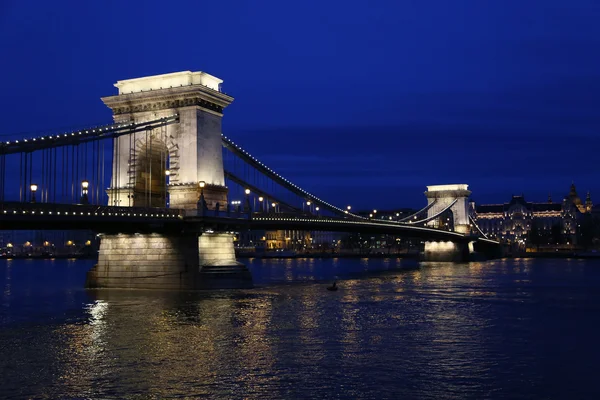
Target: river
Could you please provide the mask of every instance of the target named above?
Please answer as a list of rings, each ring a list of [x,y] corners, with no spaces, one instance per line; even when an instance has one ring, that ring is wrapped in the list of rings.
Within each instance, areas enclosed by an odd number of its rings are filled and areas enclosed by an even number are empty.
[[[256,289],[207,292],[89,291],[82,289],[86,273],[94,261],[56,260],[0,260],[0,363],[1,367],[0,398],[34,398],[145,399],[149,398],[284,399],[599,399],[600,391],[596,373],[600,355],[600,260],[502,260],[464,264],[422,263],[419,270],[402,270],[399,259],[317,259],[269,260],[243,259],[253,273]],[[340,290],[331,293],[324,288],[337,278]]]

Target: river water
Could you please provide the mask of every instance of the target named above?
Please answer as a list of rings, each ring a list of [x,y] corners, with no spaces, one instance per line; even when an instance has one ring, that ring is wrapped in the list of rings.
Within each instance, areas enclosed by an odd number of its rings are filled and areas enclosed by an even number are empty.
[[[597,370],[600,359],[600,261],[516,259],[464,264],[423,263],[419,270],[402,270],[399,259],[329,259],[261,260],[243,260],[251,267],[257,288],[251,290],[173,293],[149,291],[85,291],[82,287],[91,261],[57,260],[0,260],[0,381],[0,398],[44,398],[137,399],[158,398],[289,399],[304,398],[345,399],[599,399],[600,393]],[[331,293],[324,288],[336,278],[340,289]]]

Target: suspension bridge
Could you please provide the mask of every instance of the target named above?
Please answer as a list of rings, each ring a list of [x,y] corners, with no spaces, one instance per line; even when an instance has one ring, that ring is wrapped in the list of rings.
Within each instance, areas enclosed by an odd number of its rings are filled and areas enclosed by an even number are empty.
[[[118,94],[101,99],[113,112],[114,123],[90,128],[25,137],[4,137],[0,145],[0,230],[89,229],[101,235],[98,263],[89,274],[88,285],[92,287],[194,288],[247,287],[253,283],[247,268],[235,260],[233,233],[248,230],[288,230],[373,233],[388,234],[424,240],[426,259],[464,259],[478,246],[485,249],[496,248],[498,243],[486,238],[469,216],[467,185],[447,185],[427,186],[427,206],[411,215],[393,220],[384,220],[357,214],[348,207],[336,206],[307,191],[276,172],[221,132],[222,112],[234,99],[221,90],[221,80],[207,73],[187,71],[116,82]]]

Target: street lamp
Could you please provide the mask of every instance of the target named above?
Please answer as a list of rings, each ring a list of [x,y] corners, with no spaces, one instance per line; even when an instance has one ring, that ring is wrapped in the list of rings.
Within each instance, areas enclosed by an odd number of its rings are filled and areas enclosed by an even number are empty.
[[[349,204],[347,207],[348,212],[349,211],[351,210],[351,206]]]
[[[263,209],[263,204],[264,198],[261,196],[258,197],[260,208],[260,209],[261,214],[264,210]]]
[[[373,214],[376,214],[377,212],[377,211],[375,208],[373,211]]]
[[[199,181],[198,183],[200,190],[199,200],[198,201],[197,208],[202,214],[204,211],[205,205],[205,201],[204,197],[203,190],[205,186],[206,185],[204,181]]]
[[[165,170],[165,174],[166,176],[170,176],[170,170]]]
[[[247,211],[249,214],[250,215],[252,211],[250,205],[250,196],[251,190],[248,188],[247,187],[244,191],[244,192],[246,196],[246,207]]]
[[[38,188],[38,185],[36,184],[32,184],[30,185],[31,195],[31,203],[35,203],[36,201],[36,197],[35,195]]]
[[[81,203],[84,204],[88,204],[89,202],[88,195],[89,181],[85,180],[84,179],[81,183],[82,190]]]

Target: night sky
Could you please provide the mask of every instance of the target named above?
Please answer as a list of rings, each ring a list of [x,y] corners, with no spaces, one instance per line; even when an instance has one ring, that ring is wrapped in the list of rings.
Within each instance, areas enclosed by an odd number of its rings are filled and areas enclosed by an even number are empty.
[[[582,197],[588,189],[600,205],[598,150],[600,146],[600,4],[597,0],[457,1],[439,0],[345,1],[278,1],[50,1],[4,0],[0,2],[0,70],[2,81],[0,96],[3,135],[81,126],[110,122],[110,113],[99,97],[117,93],[112,85],[118,80],[186,70],[205,71],[224,80],[223,90],[236,98],[224,116],[224,132],[290,180],[332,203],[362,208],[420,207],[426,202],[423,193],[427,184],[468,183],[477,203],[509,201],[511,194],[525,193],[527,200],[545,201],[549,193],[559,201],[574,180]]]

